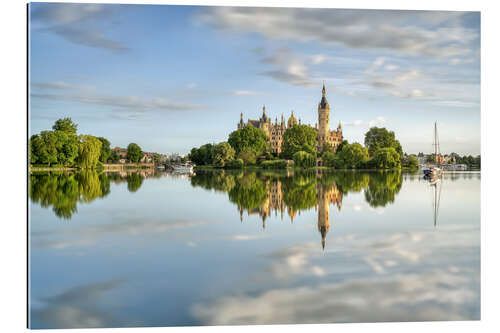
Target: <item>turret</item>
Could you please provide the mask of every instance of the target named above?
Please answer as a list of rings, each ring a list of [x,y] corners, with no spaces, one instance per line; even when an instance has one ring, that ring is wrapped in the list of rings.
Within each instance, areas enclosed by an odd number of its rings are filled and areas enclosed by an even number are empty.
[[[264,104],[263,109],[263,111],[261,119],[262,122],[270,122],[270,120],[267,116],[266,113],[266,109]]]
[[[242,129],[244,126],[243,113],[241,112],[240,116],[240,120],[238,124],[238,129]]]
[[[297,121],[295,117],[294,118],[294,113],[292,109],[291,114],[291,115],[288,120],[288,128],[290,128],[297,124]]]

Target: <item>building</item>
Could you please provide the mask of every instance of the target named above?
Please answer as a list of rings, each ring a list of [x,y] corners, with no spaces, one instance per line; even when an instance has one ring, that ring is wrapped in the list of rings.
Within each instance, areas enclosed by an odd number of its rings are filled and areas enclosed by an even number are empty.
[[[127,150],[126,148],[116,147],[112,149],[112,154],[116,155],[117,157],[122,159],[126,159],[127,155]]]
[[[143,152],[143,156],[140,160],[141,163],[152,163],[154,159],[154,153]]]
[[[284,114],[281,115],[281,120],[279,123],[277,116],[273,124],[266,113],[266,109],[264,104],[262,111],[262,115],[258,120],[249,119],[245,125],[243,114],[242,112],[236,129],[241,129],[246,126],[251,126],[262,129],[268,135],[271,152],[277,154],[281,153],[284,133],[289,128],[301,123],[300,119],[297,121],[293,111],[285,124]],[[316,150],[322,151],[327,144],[335,150],[343,140],[342,129],[340,122],[336,130],[330,130],[330,107],[326,97],[326,90],[323,83],[322,97],[318,105],[318,122],[314,128],[315,128],[318,133]]]

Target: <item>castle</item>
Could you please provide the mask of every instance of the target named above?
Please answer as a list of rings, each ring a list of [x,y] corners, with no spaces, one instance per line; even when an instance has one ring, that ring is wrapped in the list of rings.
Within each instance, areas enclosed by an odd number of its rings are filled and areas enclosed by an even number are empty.
[[[267,116],[265,106],[263,106],[262,115],[260,119],[256,120],[249,119],[245,125],[243,118],[243,113],[241,113],[240,120],[236,129],[241,129],[246,126],[251,126],[262,129],[268,135],[271,152],[277,154],[281,153],[282,149],[281,148],[285,131],[297,124],[297,120],[294,115],[293,110],[286,124],[285,123],[283,113],[279,124],[277,116],[273,125],[270,118]],[[336,130],[331,131],[329,127],[330,115],[330,107],[326,97],[326,92],[325,85],[323,84],[321,100],[318,105],[318,122],[314,127],[318,134],[316,148],[317,151],[322,151],[327,144],[335,150],[343,140],[342,129],[340,122]],[[298,123],[301,124],[300,117]]]

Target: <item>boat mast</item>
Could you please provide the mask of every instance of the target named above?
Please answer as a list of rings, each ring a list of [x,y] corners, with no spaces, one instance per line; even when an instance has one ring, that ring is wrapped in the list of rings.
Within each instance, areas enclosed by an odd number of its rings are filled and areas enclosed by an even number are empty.
[[[434,147],[435,161],[437,165],[439,165],[441,164],[439,160],[438,162],[438,155],[440,155],[440,151],[438,134],[437,129],[437,122],[435,122],[434,133],[434,141],[433,143]]]

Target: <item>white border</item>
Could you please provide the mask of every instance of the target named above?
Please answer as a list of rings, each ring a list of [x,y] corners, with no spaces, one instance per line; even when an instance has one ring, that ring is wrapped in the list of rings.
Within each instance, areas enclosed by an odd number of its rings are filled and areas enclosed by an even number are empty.
[[[500,166],[498,154],[499,132],[498,78],[500,73],[498,63],[500,59],[498,37],[500,29],[499,4],[493,1],[437,0],[421,0],[417,2],[386,0],[371,1],[367,0],[307,1],[288,0],[216,1],[201,0],[181,1],[120,1],[107,0],[106,3],[221,5],[355,8],[388,9],[464,10],[469,11],[481,11],[481,112],[481,145],[483,157],[481,203],[482,220],[481,255],[482,264],[481,281],[481,321],[473,322],[382,323],[370,324],[296,325],[168,328],[167,331],[240,332],[261,331],[297,332],[308,330],[323,332],[334,330],[345,332],[392,332],[451,331],[456,332],[493,331],[499,314],[496,306],[500,281],[498,257],[499,250],[497,238],[500,234],[497,206],[499,178],[495,168]],[[0,313],[0,326],[4,332],[26,331],[26,133],[26,9],[24,1],[12,0],[1,2],[0,38],[2,42],[1,69],[1,113],[2,117],[0,130],[1,140],[1,167],[2,185],[0,210],[2,226],[1,253],[2,272],[1,276],[2,298]],[[139,328],[135,329],[111,329],[116,332],[162,331],[166,328]],[[58,330],[58,332],[102,332],[102,328],[87,330]],[[77,1],[82,2],[104,2],[100,1]],[[62,0],[58,2],[72,2]]]

